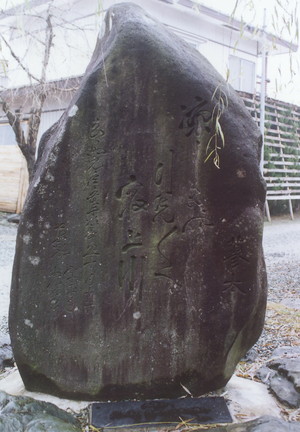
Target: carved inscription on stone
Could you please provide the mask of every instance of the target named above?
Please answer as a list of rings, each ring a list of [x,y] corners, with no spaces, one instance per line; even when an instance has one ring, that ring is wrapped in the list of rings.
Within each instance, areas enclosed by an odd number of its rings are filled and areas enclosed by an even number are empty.
[[[207,213],[207,211],[201,201],[201,193],[196,187],[192,188],[188,197],[187,207],[192,211],[192,215],[184,224],[182,228],[182,232],[185,232],[192,228],[202,228],[205,226],[212,227],[213,225]]]
[[[118,219],[128,228],[123,231],[123,239],[120,256],[118,271],[118,279],[119,287],[124,290],[125,296],[127,304],[138,303],[142,301],[142,296],[144,277],[144,269],[146,257],[142,235],[142,215],[148,211],[149,204],[145,198],[145,188],[142,183],[138,181],[135,175],[130,175],[127,181],[120,187],[116,193],[116,198],[119,202]]]
[[[134,4],[122,3],[108,11],[109,28],[103,41],[98,41],[95,52],[71,104],[56,124],[44,136],[39,159],[19,226],[10,305],[10,332],[14,356],[26,387],[30,391],[51,392],[57,396],[98,401],[171,398],[181,397],[185,385],[196,397],[225,386],[239,360],[257,339],[263,326],[266,284],[261,238],[263,224],[264,186],[259,170],[260,134],[246,109],[235,93],[201,56]],[[215,162],[221,145],[222,168]],[[211,157],[215,165],[205,163]]]
[[[195,96],[196,103],[189,106],[181,105],[181,109],[183,113],[183,117],[179,125],[179,129],[183,129],[186,131],[184,136],[189,137],[194,134],[197,138],[197,142],[200,142],[199,139],[201,133],[201,129],[204,128],[207,133],[211,133],[212,129],[211,124],[212,117],[212,113],[208,109],[208,102],[199,96]]]
[[[226,255],[224,259],[225,267],[225,274],[224,287],[223,292],[236,292],[245,295],[246,293],[244,286],[244,282],[242,279],[242,273],[241,265],[245,264],[249,264],[249,260],[244,255],[243,247],[244,241],[240,235],[231,237],[227,242]]]
[[[89,132],[83,161],[84,165],[84,181],[85,217],[83,224],[85,230],[83,251],[82,252],[82,266],[75,267],[71,265],[72,260],[70,242],[70,232],[67,223],[63,222],[53,228],[54,233],[54,240],[51,245],[52,249],[51,259],[58,263],[50,273],[47,286],[50,288],[63,286],[65,295],[64,311],[62,317],[66,319],[70,318],[73,319],[75,314],[79,313],[88,315],[93,313],[95,308],[93,291],[94,287],[97,283],[97,270],[100,254],[98,237],[100,201],[99,191],[100,171],[104,165],[106,153],[103,147],[103,140],[104,132],[100,125],[98,118],[92,123]],[[80,309],[74,300],[73,297],[73,292],[81,292],[82,296]],[[57,301],[51,301],[51,308],[56,314],[60,316],[61,312]]]
[[[160,227],[163,232],[163,234],[156,246],[159,258],[159,263],[157,268],[154,273],[154,276],[166,278],[172,280],[171,274],[172,268],[171,262],[168,250],[166,246],[172,238],[177,235],[177,227],[175,221],[176,216],[174,207],[173,190],[174,150],[169,148],[168,157],[164,162],[159,162],[156,167],[155,175],[156,195],[154,201],[154,211],[153,222]]]
[[[53,229],[55,233],[55,239],[51,244],[53,252],[52,251],[51,258],[58,256],[61,260],[65,256],[69,254],[67,243],[68,234],[67,233],[67,228],[65,223],[62,223],[57,226],[53,228]]]
[[[131,175],[129,178],[127,183],[120,187],[116,194],[116,198],[121,202],[119,213],[118,212],[119,219],[123,219],[124,217],[129,219],[133,217],[135,213],[138,213],[142,211],[147,211],[149,205],[143,197],[144,187],[142,183],[138,182],[135,175]]]
[[[98,282],[97,270],[99,265],[100,247],[98,235],[99,225],[99,221],[100,203],[101,197],[99,193],[100,187],[100,176],[101,170],[104,166],[107,153],[104,147],[104,142],[103,138],[105,133],[97,116],[91,124],[88,138],[86,148],[85,162],[86,166],[84,192],[86,199],[86,211],[84,224],[85,230],[85,240],[82,273],[83,285],[84,311],[92,313],[94,309],[94,296],[93,291]]]
[[[169,253],[164,248],[172,238],[172,236],[176,236],[177,232],[177,228],[176,225],[175,225],[170,228],[166,234],[162,237],[157,245],[157,249],[159,254],[160,260],[160,264],[159,268],[155,271],[154,275],[160,277],[166,278],[170,280],[172,280],[171,273],[172,269],[172,265]]]

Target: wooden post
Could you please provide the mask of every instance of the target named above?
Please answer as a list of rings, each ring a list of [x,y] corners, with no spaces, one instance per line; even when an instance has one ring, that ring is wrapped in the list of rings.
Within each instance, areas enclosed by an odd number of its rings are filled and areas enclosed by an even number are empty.
[[[289,207],[291,219],[294,220],[293,209],[292,205],[292,201],[290,197],[289,199]]]
[[[265,205],[265,209],[268,221],[269,222],[271,222],[271,219],[269,207],[267,199],[266,200]]]
[[[16,213],[21,213],[23,208],[24,203],[26,198],[28,187],[28,172],[25,158],[23,156],[22,161],[22,163],[20,171],[20,177],[18,195],[16,210]]]

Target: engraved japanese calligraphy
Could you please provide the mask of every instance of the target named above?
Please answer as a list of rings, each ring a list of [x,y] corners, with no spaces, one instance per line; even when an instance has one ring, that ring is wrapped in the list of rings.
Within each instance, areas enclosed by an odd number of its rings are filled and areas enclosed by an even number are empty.
[[[229,292],[233,291],[241,294],[245,294],[245,288],[243,288],[244,283],[242,279],[243,277],[243,273],[240,268],[242,264],[248,264],[249,260],[244,256],[243,246],[244,242],[240,235],[231,237],[227,242],[226,252],[226,256],[224,259],[225,265],[225,269],[224,292]]]
[[[166,399],[183,396],[185,386],[195,396],[223,387],[231,377],[239,360],[256,341],[263,326],[266,298],[266,276],[262,248],[265,190],[259,167],[260,133],[244,105],[232,89],[200,54],[133,3],[121,3],[107,10],[109,27],[97,46],[76,94],[58,122],[43,136],[36,171],[20,221],[12,283],[10,309],[10,331],[14,356],[26,389],[81,400]],[[205,163],[211,156],[215,163]]]
[[[119,188],[115,195],[119,203],[118,217],[125,223],[127,228],[123,231],[123,241],[121,245],[120,255],[118,267],[118,282],[119,286],[124,292],[126,305],[125,308],[141,302],[142,298],[142,294],[144,277],[144,264],[146,260],[146,252],[143,247],[142,224],[142,214],[148,212],[149,204],[145,198],[145,188],[142,183],[137,180],[135,175],[130,175],[128,181]],[[122,315],[126,312],[124,308]]]
[[[192,106],[181,105],[181,109],[183,113],[183,117],[178,127],[185,130],[185,136],[190,137],[193,133],[196,137],[198,142],[200,143],[200,132],[202,127],[204,127],[207,133],[211,133],[212,129],[211,121],[212,119],[212,113],[208,109],[208,101],[203,99],[201,96],[195,96],[195,102]]]

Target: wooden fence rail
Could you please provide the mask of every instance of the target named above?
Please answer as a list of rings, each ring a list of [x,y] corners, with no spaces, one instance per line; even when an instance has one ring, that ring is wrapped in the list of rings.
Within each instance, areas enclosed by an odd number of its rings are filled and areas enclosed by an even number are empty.
[[[275,200],[287,200],[289,204],[290,215],[292,219],[294,218],[292,200],[300,200],[300,107],[279,101],[274,99],[268,98],[266,102],[265,115],[265,136],[264,159],[264,175],[267,185],[267,195],[266,208],[268,219],[271,220],[268,201]],[[245,93],[240,93],[245,104],[258,125],[260,120],[260,101],[258,96]]]

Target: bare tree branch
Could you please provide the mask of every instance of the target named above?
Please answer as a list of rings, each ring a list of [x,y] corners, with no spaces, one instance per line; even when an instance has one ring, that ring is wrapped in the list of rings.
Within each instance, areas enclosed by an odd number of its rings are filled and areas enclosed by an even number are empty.
[[[16,60],[20,67],[27,73],[28,77],[38,82],[42,81],[41,80],[31,73],[29,69],[24,65],[22,61],[17,55],[14,51],[11,46],[7,41],[1,33],[0,36],[0,37],[8,48],[12,57]]]
[[[37,37],[34,33],[38,33],[37,31],[33,32],[32,32],[27,29],[26,30],[26,36],[30,36],[33,40],[36,40],[38,42],[42,45],[46,44],[45,43],[44,41]],[[13,29],[13,31],[17,31],[19,30],[18,27],[14,26],[9,26],[8,29],[12,31]]]
[[[25,135],[21,125],[21,117],[20,113],[13,113],[10,109],[8,105],[5,101],[2,101],[2,108],[7,117],[8,121],[14,132],[17,143],[19,147],[26,159],[27,161],[28,157],[30,157],[27,144],[26,141]]]
[[[46,17],[43,18],[46,24],[44,29],[45,35],[45,39],[43,42],[36,38],[44,47],[44,51],[42,63],[41,76],[40,78],[34,75],[22,61],[2,34],[0,36],[3,41],[8,48],[12,57],[16,60],[18,64],[26,73],[29,79],[35,81],[39,84],[32,87],[32,108],[29,115],[27,131],[27,136],[25,136],[22,126],[22,118],[20,112],[13,113],[6,102],[1,100],[2,108],[14,132],[17,143],[23,154],[26,159],[29,175],[30,182],[34,173],[35,154],[36,150],[38,133],[40,125],[43,106],[47,96],[46,83],[47,68],[49,64],[51,49],[54,37],[51,12],[52,0],[47,10]],[[32,34],[30,36],[35,39]]]
[[[51,15],[49,9],[48,11],[48,15],[46,19],[47,26],[46,29],[45,44],[45,48],[43,62],[42,71],[41,82],[45,84],[47,67],[49,62],[50,56],[50,52],[52,45],[54,35],[53,32],[53,28],[51,20]]]
[[[53,28],[51,20],[50,5],[47,12],[46,23],[47,25],[45,31],[45,48],[42,66],[41,77],[40,81],[41,85],[37,87],[36,92],[36,99],[37,107],[31,110],[28,127],[28,131],[27,144],[30,149],[34,149],[34,153],[35,152],[38,133],[41,119],[42,111],[43,106],[46,98],[46,89],[45,85],[46,81],[46,75],[47,69],[49,62],[51,49],[54,35],[53,32]]]
[[[10,89],[4,89],[0,93],[0,104],[7,119],[13,130],[18,145],[26,160],[29,174],[29,180],[31,181],[33,177],[35,168],[35,155],[43,108],[46,99],[49,91],[55,96],[60,97],[62,93],[73,92],[78,85],[76,79],[70,80],[70,84],[61,88],[59,84],[55,83],[47,83],[47,73],[52,52],[53,41],[55,36],[54,29],[58,31],[62,28],[68,31],[75,30],[81,30],[87,42],[87,37],[84,31],[83,27],[78,26],[76,16],[71,22],[64,19],[63,15],[66,11],[65,8],[61,9],[54,5],[54,0],[48,0],[47,4],[40,14],[36,15],[36,10],[30,8],[30,13],[19,8],[14,9],[14,13],[9,16],[13,17],[20,16],[29,18],[26,26],[25,23],[21,40],[25,40],[26,44],[25,51],[19,54],[16,48],[18,40],[11,41],[7,36],[8,32],[15,32],[18,37],[19,29],[14,21],[1,26],[0,40],[8,49],[10,56],[26,74],[30,82],[30,86],[16,90]],[[41,66],[40,72],[35,73],[30,64],[26,64],[26,60],[31,52],[33,45],[42,51],[40,67]],[[10,109],[9,105],[13,106],[10,101],[14,100],[15,95],[21,98],[23,107],[26,107],[26,113],[27,126],[26,130],[22,128],[24,118],[21,113],[22,108],[15,111]],[[33,21],[34,25],[28,25]]]

